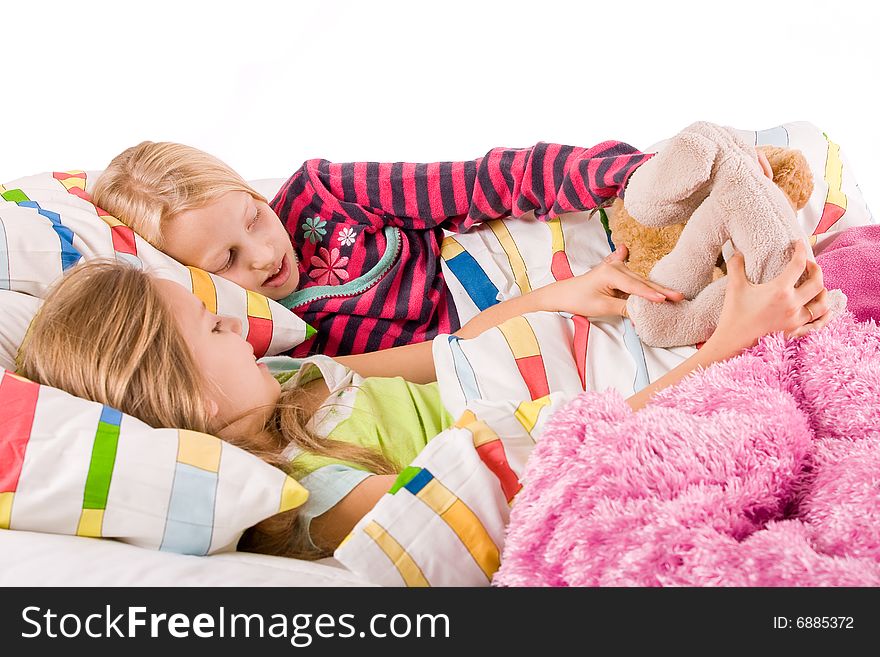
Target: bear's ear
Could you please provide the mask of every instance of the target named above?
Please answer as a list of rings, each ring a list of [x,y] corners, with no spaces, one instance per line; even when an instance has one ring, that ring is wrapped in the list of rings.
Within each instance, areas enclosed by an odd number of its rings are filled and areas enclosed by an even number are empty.
[[[807,205],[813,191],[813,176],[807,160],[799,150],[772,146],[762,146],[758,148],[767,158],[773,171],[773,181],[785,194],[796,211],[800,210]]]

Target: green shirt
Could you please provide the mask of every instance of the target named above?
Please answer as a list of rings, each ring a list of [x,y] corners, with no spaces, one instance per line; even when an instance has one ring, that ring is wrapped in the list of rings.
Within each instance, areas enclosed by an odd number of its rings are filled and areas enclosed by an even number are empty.
[[[314,356],[304,359],[280,357],[262,359],[283,386],[302,385],[322,377],[330,393],[307,426],[317,435],[377,450],[402,469],[410,463],[433,437],[452,425],[454,420],[442,405],[437,383],[413,384],[400,377],[362,377],[343,365],[325,356]],[[284,452],[305,475],[300,475],[300,483],[311,492],[301,512],[308,520],[323,513],[337,503],[370,473],[358,464],[305,452],[292,444]]]

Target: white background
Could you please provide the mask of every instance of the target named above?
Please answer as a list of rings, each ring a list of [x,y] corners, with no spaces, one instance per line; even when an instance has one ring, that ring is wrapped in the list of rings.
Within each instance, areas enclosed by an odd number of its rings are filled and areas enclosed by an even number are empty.
[[[19,0],[4,3],[0,20],[0,56],[2,60],[0,182],[45,170],[100,169],[119,151],[144,139],[183,141],[219,156],[248,179],[286,177],[306,158],[432,161],[475,158],[495,146],[529,146],[540,139],[584,146],[613,137],[644,148],[698,119],[749,129],[762,129],[793,120],[810,120],[840,144],[870,205],[880,204],[880,130],[877,117],[880,3],[746,0],[733,3],[620,0],[579,2],[575,0],[398,2],[323,0],[312,2],[253,0],[246,2],[176,0],[40,2]]]

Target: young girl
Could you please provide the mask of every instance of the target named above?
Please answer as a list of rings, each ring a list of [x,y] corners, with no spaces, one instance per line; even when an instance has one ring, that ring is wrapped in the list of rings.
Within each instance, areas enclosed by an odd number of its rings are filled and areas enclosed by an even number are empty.
[[[441,405],[436,385],[419,385],[396,378],[362,378],[366,362],[387,357],[382,353],[335,358],[311,356],[282,387],[239,334],[238,320],[215,315],[177,283],[159,280],[125,265],[92,262],[73,269],[47,297],[19,352],[19,373],[28,378],[113,407],[137,417],[155,427],[176,427],[211,433],[246,448],[295,475],[311,493],[308,502],[300,509],[270,518],[248,532],[239,547],[272,554],[313,557],[328,554],[391,486],[398,471],[410,462],[433,436],[453,422]],[[751,285],[745,277],[741,254],[728,261],[730,280],[718,329],[696,354],[629,400],[634,410],[642,407],[657,390],[676,382],[694,369],[733,356],[767,332],[782,331],[797,337],[828,322],[826,293],[818,266],[807,261],[802,243],[784,272],[766,285]],[[546,287],[497,308],[536,308],[593,314],[611,303],[600,282],[621,264],[605,262],[587,274]],[[430,343],[417,345],[430,359]],[[808,276],[800,286],[794,287],[805,268]],[[506,319],[500,310],[493,319]],[[425,381],[436,378],[425,371]]]
[[[423,164],[333,163],[318,159],[306,161],[269,203],[227,165],[204,152],[181,144],[144,142],[117,155],[94,185],[93,202],[129,225],[152,244],[184,264],[210,271],[281,302],[318,330],[315,337],[293,350],[293,355],[363,353],[427,340],[442,332],[454,332],[461,324],[440,268],[440,247],[445,229],[460,233],[483,221],[533,212],[540,219],[551,219],[565,212],[592,209],[622,193],[629,176],[649,156],[622,142],[607,141],[588,149],[544,143],[525,149],[496,148],[475,161]]]

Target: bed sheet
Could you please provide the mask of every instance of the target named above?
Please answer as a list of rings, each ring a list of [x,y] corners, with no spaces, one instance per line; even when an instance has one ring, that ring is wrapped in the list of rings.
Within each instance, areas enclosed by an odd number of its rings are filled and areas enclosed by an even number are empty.
[[[22,531],[0,531],[0,587],[23,586],[41,587],[46,586],[172,586],[195,587],[232,586],[369,586],[369,582],[356,576],[332,559],[327,559],[316,562],[240,552],[223,553],[204,557],[199,557],[149,550],[116,541]]]

